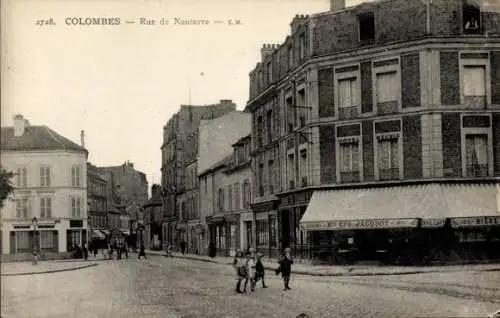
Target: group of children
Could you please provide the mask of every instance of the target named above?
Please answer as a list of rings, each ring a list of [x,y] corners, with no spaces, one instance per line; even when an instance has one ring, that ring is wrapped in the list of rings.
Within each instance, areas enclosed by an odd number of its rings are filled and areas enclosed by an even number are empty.
[[[233,263],[236,273],[237,282],[236,287],[236,293],[243,293],[247,291],[248,283],[250,283],[250,291],[253,292],[258,281],[261,280],[263,288],[267,288],[265,281],[265,270],[262,261],[263,254],[259,253],[255,254],[255,249],[250,248],[244,258],[243,251],[237,251]],[[281,273],[284,283],[284,290],[290,290],[289,284],[291,272],[291,266],[293,263],[290,253],[290,249],[286,247],[283,256],[280,260],[280,266],[276,271],[276,275]],[[244,283],[242,291],[241,287],[242,283]]]

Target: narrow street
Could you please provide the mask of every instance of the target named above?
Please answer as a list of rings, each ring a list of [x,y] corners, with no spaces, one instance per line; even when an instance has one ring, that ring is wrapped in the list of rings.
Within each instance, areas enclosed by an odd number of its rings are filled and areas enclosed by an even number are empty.
[[[2,277],[2,317],[196,317],[295,317],[303,311],[313,317],[422,317],[426,316],[441,317],[484,317],[500,308],[500,289],[493,283],[500,281],[500,272],[471,272],[437,273],[375,277],[344,277],[340,278],[326,277],[294,276],[291,283],[292,290],[284,292],[279,279],[272,272],[267,272],[269,288],[263,289],[259,286],[255,293],[239,295],[234,292],[234,274],[230,266],[150,255],[148,260],[131,259],[116,261],[100,261],[98,266],[79,270],[49,274]]]

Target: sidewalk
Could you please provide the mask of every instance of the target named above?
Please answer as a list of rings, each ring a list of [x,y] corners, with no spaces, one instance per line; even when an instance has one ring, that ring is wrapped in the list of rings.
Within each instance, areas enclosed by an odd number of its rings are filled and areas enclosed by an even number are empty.
[[[28,275],[39,274],[54,273],[66,271],[72,271],[95,266],[99,265],[95,262],[91,261],[76,260],[74,261],[39,261],[37,265],[33,265],[32,262],[17,262],[1,263],[1,276],[9,276]]]
[[[295,274],[314,276],[371,276],[394,275],[421,274],[421,273],[444,272],[475,271],[500,271],[500,264],[459,265],[437,266],[398,266],[354,265],[345,265],[347,266],[335,265],[326,266],[303,264],[294,264],[291,271]],[[229,257],[223,257],[219,256],[212,258],[205,256],[190,254],[173,253],[173,257],[182,258],[191,260],[215,263],[228,265],[232,265],[233,258]],[[269,260],[264,259],[263,263],[266,270],[275,271],[278,267],[277,260],[273,259]],[[146,254],[166,256],[165,251],[156,251],[148,250]]]

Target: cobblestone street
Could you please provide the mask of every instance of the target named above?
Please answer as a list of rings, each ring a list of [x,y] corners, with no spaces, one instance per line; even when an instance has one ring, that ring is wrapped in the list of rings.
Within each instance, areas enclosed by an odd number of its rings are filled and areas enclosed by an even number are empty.
[[[277,276],[268,271],[268,289],[259,288],[252,294],[237,295],[234,291],[234,274],[229,266],[174,258],[152,256],[147,260],[138,261],[134,258],[117,261],[103,261],[97,266],[80,270],[48,274],[2,277],[2,318],[23,317],[294,317],[303,311],[313,317],[364,317],[368,316],[389,317],[431,316],[436,317],[465,316],[485,316],[500,308],[500,290],[492,283],[500,281],[500,272],[435,273],[378,277],[314,277],[297,275],[293,277],[292,290],[284,292]]]

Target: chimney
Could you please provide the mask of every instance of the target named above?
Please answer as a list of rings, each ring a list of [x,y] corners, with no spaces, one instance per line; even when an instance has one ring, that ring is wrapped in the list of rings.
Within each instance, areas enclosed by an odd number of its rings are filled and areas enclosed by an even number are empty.
[[[345,0],[330,0],[331,9],[329,10],[334,11],[339,11],[345,9]]]
[[[13,117],[14,125],[14,135],[15,137],[19,137],[23,135],[26,129],[29,125],[29,122],[20,114],[18,114]]]
[[[261,49],[261,62],[263,62],[266,58],[268,56],[274,52],[274,51],[277,47],[277,45],[273,44],[263,44],[262,48]]]
[[[81,147],[84,148],[85,148],[85,135],[84,130],[81,130]]]
[[[291,33],[292,35],[295,34],[299,27],[305,23],[306,23],[309,18],[309,15],[302,15],[297,14],[294,18],[290,24],[291,28]],[[330,1],[335,1],[333,0],[332,0]]]

